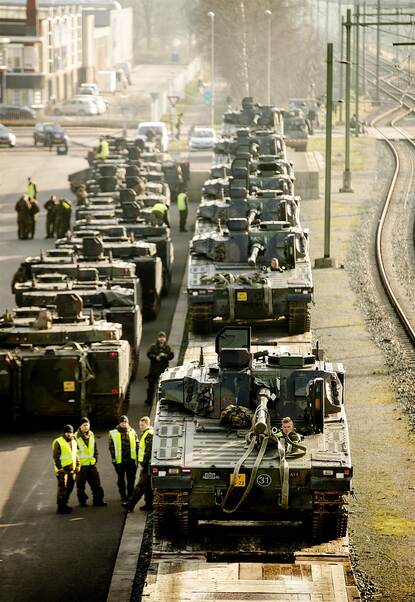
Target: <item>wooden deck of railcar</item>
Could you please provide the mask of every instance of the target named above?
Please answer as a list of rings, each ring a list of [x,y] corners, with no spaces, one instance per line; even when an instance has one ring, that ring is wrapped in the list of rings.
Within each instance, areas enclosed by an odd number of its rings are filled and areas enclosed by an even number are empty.
[[[347,537],[315,546],[305,547],[296,551],[289,562],[209,562],[210,551],[189,547],[181,551],[171,549],[168,543],[160,542],[155,546],[142,599],[151,602],[181,602],[205,600],[226,602],[252,600],[258,602],[263,602],[272,600],[284,602],[350,602],[360,600],[350,563]]]

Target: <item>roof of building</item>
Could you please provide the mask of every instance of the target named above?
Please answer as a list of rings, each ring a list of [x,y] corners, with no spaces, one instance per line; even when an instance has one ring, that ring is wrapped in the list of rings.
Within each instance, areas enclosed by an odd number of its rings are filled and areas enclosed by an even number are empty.
[[[119,8],[120,4],[115,0],[38,0],[38,8],[63,6],[74,5],[81,6],[86,9],[91,8],[91,9],[108,8],[108,9],[115,8]],[[26,0],[0,0],[0,6],[21,7],[26,7]]]

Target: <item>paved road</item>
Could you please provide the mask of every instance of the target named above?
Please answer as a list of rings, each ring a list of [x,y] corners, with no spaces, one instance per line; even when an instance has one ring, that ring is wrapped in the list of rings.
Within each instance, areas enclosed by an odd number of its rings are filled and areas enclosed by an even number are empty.
[[[125,515],[120,505],[115,483],[115,476],[108,457],[106,432],[96,431],[100,456],[99,467],[108,504],[107,508],[78,508],[74,494],[71,501],[75,509],[71,516],[56,516],[55,481],[51,460],[51,442],[59,433],[60,423],[55,428],[17,434],[0,433],[0,599],[17,602],[35,600],[64,602],[85,599],[89,602],[105,600],[124,522]],[[35,239],[31,241],[17,241],[14,203],[25,188],[27,175],[31,175],[38,184],[42,206],[50,194],[67,194],[67,173],[83,168],[85,149],[74,146],[67,157],[61,157],[42,148],[28,149],[31,143],[29,133],[20,136],[19,145],[16,149],[0,150],[0,170],[3,175],[0,184],[0,310],[14,305],[9,285],[12,276],[19,263],[28,255],[38,253],[41,247],[48,248],[51,242],[44,240],[44,215],[40,215]],[[158,320],[144,324],[143,351],[153,342],[159,329],[169,330],[185,265],[191,233],[178,233],[178,217],[173,213],[171,217],[176,259],[171,292],[164,301]],[[132,422],[149,409],[143,405],[147,361],[143,359],[140,366],[138,378],[132,389],[132,400],[129,415]],[[85,132],[85,139],[93,141],[96,132]]]

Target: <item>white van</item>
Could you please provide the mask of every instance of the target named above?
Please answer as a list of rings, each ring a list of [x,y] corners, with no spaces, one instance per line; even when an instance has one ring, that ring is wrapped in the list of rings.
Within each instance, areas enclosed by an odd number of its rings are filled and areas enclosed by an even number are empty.
[[[138,126],[136,134],[136,139],[140,138],[146,141],[147,139],[147,131],[152,130],[155,136],[154,141],[158,138],[161,138],[161,149],[164,153],[168,151],[169,141],[169,136],[167,128],[165,123],[161,122],[141,122]]]

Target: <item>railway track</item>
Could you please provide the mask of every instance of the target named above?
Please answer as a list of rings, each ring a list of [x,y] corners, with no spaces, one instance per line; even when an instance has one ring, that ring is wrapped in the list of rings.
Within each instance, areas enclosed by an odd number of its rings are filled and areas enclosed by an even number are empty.
[[[411,363],[415,364],[415,306],[413,302],[412,283],[403,274],[412,274],[415,257],[413,232],[415,216],[412,205],[409,201],[413,190],[415,167],[415,144],[408,132],[397,124],[415,111],[415,97],[402,92],[397,86],[389,81],[383,81],[381,88],[382,92],[396,102],[397,106],[376,117],[370,125],[375,128],[390,150],[393,161],[393,174],[386,193],[376,232],[375,255],[380,280],[383,288],[398,320],[405,332],[405,338],[408,345],[405,354],[410,357]]]

